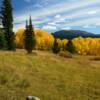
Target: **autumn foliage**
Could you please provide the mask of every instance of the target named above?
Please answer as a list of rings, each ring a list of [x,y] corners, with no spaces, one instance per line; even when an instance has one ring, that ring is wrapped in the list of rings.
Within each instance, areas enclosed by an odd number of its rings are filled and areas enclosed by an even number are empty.
[[[45,50],[50,49],[52,46],[54,41],[54,37],[52,35],[45,31],[40,29],[35,29],[36,43],[36,49]],[[19,29],[16,33],[16,43],[18,48],[23,48],[24,44],[23,43],[24,33],[25,29]]]
[[[41,29],[35,29],[36,43],[36,49],[41,50],[51,50],[54,43],[54,39],[53,35],[52,35],[46,31]],[[17,48],[24,48],[24,43],[23,38],[24,40],[24,34],[25,30],[26,29],[23,28],[19,29],[16,33],[16,40]],[[60,49],[62,50],[66,50],[66,45],[68,42],[68,40],[66,39],[60,40],[62,39],[57,38],[57,42]]]
[[[24,43],[23,38],[24,40],[24,35],[25,29],[19,29],[16,33],[16,42],[17,48],[24,48]]]
[[[100,38],[85,38],[79,37],[77,38],[76,38],[72,40],[76,50],[78,54],[87,55],[100,55]]]
[[[37,43],[36,48],[42,50],[47,50],[51,49],[52,46],[54,41],[54,37],[49,33],[43,30],[39,29],[35,30],[35,31]]]
[[[75,50],[77,54],[86,55],[100,55],[100,38],[89,38],[91,37],[87,38],[77,37],[76,39],[75,37],[72,41],[73,45],[75,48]],[[54,41],[54,37],[49,33],[41,29],[35,29],[36,41],[37,41],[36,45],[36,49],[41,50],[48,50],[52,49],[52,48]],[[16,33],[16,43],[18,48],[23,48],[23,36],[25,29],[19,29]],[[58,38],[57,41],[58,42],[58,46],[59,46],[61,51],[65,51],[66,49],[66,44],[69,42],[67,41],[69,40],[65,39],[62,40]]]

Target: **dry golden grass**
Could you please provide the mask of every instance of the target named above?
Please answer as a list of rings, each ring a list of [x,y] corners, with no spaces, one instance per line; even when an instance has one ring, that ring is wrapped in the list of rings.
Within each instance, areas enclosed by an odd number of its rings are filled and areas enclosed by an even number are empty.
[[[16,98],[19,100],[25,100],[25,96],[29,95],[33,95],[38,97],[42,100],[100,100],[100,63],[99,61],[95,61],[89,60],[94,57],[92,56],[85,56],[73,55],[73,57],[69,59],[70,58],[66,58],[58,56],[57,56],[49,52],[37,51],[33,51],[35,52],[31,55],[27,55],[25,51],[23,50],[18,50],[15,52],[0,51],[0,100],[15,100],[17,99],[13,99],[10,97]]]

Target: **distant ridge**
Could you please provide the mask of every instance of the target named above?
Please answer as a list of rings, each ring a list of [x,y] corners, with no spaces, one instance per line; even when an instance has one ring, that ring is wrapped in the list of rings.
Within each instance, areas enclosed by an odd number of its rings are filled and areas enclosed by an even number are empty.
[[[62,31],[58,31],[51,34],[56,38],[65,39],[72,39],[77,37],[81,37],[79,36],[86,38],[86,37],[99,38],[100,36],[100,34],[89,33],[89,32],[78,30],[60,30]]]

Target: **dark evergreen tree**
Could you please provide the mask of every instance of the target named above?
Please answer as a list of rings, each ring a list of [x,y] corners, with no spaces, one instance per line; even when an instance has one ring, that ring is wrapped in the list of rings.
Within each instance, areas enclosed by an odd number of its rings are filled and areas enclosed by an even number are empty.
[[[66,50],[70,52],[71,53],[75,53],[75,48],[71,40],[70,39],[66,45]]]
[[[6,43],[5,36],[3,35],[5,35],[2,29],[0,29],[0,49],[6,49]]]
[[[32,36],[31,40],[32,42],[32,48],[35,49],[36,45],[36,40],[34,28],[32,24],[32,20],[30,15],[29,26],[29,33],[33,33],[31,34]]]
[[[25,45],[25,49],[26,49],[28,53],[32,53],[32,50],[35,49],[36,43],[35,35],[33,26],[32,25],[32,21],[30,16],[29,25],[28,25],[26,20],[26,25],[25,36],[24,41]]]
[[[55,39],[53,45],[52,49],[53,53],[58,54],[60,52],[60,48],[58,44],[57,39]]]
[[[3,0],[1,10],[1,14],[2,24],[5,32],[3,33],[5,33],[5,37],[7,42],[7,49],[10,50],[15,50],[16,49],[15,42],[15,35],[13,31],[13,20],[12,9],[13,11],[12,7],[11,0]]]

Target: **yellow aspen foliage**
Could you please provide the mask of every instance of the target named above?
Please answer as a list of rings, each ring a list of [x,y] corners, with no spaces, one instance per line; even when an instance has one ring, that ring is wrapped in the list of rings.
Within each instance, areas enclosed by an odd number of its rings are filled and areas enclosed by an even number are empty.
[[[58,44],[61,49],[61,50],[65,50],[66,48],[66,44],[67,46],[68,41],[69,40],[65,39],[62,40],[58,38],[57,40]]]
[[[16,44],[17,48],[23,48],[24,46],[23,40],[24,36],[25,29],[22,28],[20,29],[16,32]]]
[[[62,47],[62,40],[58,38],[57,40],[59,48],[60,47]]]
[[[100,38],[89,38],[91,37],[87,38],[78,37],[78,38],[73,39],[72,41],[78,54],[87,55],[100,55]]]
[[[48,50],[51,49],[52,46],[54,41],[54,37],[49,33],[41,29],[35,29],[36,41],[37,41],[36,45],[36,49],[44,50]],[[18,48],[24,48],[24,33],[25,29],[19,29],[16,33],[16,43]]]
[[[39,49],[43,50],[47,50],[51,49],[52,46],[54,41],[54,37],[49,33],[41,29],[37,29],[35,30],[36,36],[37,44],[36,48]]]
[[[63,39],[62,42],[62,50],[66,50],[66,46],[68,42],[68,40],[67,39]]]

